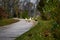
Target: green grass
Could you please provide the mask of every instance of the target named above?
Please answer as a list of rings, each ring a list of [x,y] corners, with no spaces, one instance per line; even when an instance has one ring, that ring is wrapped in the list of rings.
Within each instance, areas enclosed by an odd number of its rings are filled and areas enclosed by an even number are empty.
[[[53,35],[51,33],[52,24],[53,20],[48,20],[46,21],[42,20],[38,20],[38,24],[27,32],[22,35],[21,36],[16,38],[15,40],[55,40],[55,38],[53,38]]]
[[[11,19],[4,19],[0,20],[0,26],[8,25],[14,23],[18,21],[19,20]]]

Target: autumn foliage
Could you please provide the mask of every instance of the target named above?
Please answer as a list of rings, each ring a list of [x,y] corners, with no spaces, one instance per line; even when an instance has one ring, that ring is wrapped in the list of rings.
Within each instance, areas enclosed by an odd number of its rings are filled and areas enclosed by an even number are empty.
[[[0,7],[0,19],[7,18],[8,18],[8,15],[2,7]]]

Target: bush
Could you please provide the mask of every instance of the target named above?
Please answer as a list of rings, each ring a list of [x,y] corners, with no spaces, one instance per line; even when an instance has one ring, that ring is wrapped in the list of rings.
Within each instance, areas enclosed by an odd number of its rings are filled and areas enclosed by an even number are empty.
[[[2,19],[5,18],[3,19],[8,18],[8,15],[2,7],[0,7],[0,19]]]
[[[27,10],[23,12],[22,17],[22,18],[26,19],[24,18],[28,18],[28,11]]]

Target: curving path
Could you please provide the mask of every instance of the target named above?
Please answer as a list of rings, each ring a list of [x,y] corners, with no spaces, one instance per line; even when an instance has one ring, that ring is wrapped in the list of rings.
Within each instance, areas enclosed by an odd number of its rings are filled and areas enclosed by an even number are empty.
[[[0,40],[13,40],[17,37],[21,35],[30,29],[33,25],[34,24],[33,21],[29,22],[25,21],[27,20],[22,19],[18,22],[10,25],[5,26],[2,28],[0,28]]]

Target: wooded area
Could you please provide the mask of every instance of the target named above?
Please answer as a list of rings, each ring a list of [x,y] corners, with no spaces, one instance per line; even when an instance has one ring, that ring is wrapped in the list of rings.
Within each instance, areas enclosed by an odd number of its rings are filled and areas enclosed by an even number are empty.
[[[52,35],[55,38],[55,40],[60,40],[60,31],[59,30],[60,30],[60,26],[59,25],[60,25],[60,0],[40,0],[39,4],[38,5],[37,8],[38,8],[38,10],[41,12],[41,17],[43,20],[50,20],[53,19],[54,21],[51,23],[52,24],[52,29],[51,30]],[[53,23],[53,24],[52,23]],[[52,39],[53,40],[53,39]]]
[[[0,0],[0,3],[1,5],[0,5],[0,8],[2,8],[1,12],[2,11],[3,15],[6,14],[6,17],[7,15],[9,16],[7,18],[13,18],[13,17],[21,18],[21,17],[23,18],[22,16],[24,15],[24,12],[25,12],[25,14],[28,14],[23,17],[27,18],[25,17],[26,16],[28,15],[29,17],[31,17],[32,13],[34,14],[34,10],[36,10],[35,6],[36,7],[35,4],[32,3],[33,3],[27,0],[21,1],[21,0]],[[36,5],[39,2],[37,1]],[[3,9],[4,11],[2,11]],[[4,14],[3,12],[5,12]],[[33,7],[33,8],[32,8]],[[33,11],[33,12],[32,12]],[[34,16],[34,15],[33,16]]]
[[[55,20],[59,25],[60,23],[60,8],[59,10],[60,5],[60,1],[58,0],[40,0],[40,2],[38,6],[37,5],[38,9],[39,10],[40,10],[42,18],[43,19],[48,20],[46,19],[51,19],[51,18]]]

